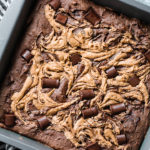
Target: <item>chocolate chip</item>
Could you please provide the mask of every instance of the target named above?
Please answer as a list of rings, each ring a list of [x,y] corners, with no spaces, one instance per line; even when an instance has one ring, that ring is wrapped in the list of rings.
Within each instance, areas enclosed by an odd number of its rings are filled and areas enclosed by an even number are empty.
[[[111,105],[110,108],[111,114],[113,115],[126,111],[126,108],[124,103],[118,103],[120,104]]]
[[[42,87],[45,88],[58,88],[59,86],[59,80],[58,79],[44,78],[42,80]]]
[[[108,78],[113,78],[117,76],[118,74],[116,68],[114,66],[110,68],[106,70],[106,71]]]
[[[85,19],[91,23],[91,24],[96,25],[100,22],[100,18],[92,8],[90,8],[86,14],[85,17]]]
[[[131,77],[130,77],[128,81],[131,85],[132,86],[134,87],[138,85],[140,81],[138,77],[135,75]]]
[[[28,63],[32,58],[33,56],[29,50],[26,50],[21,54],[22,58],[24,58]]]
[[[98,144],[97,142],[95,143],[89,144],[86,148],[86,150],[101,150],[101,148]]]
[[[61,5],[61,4],[60,0],[51,0],[49,4],[50,4],[51,7],[55,10],[57,10]]]
[[[77,69],[77,75],[79,75],[84,71],[85,67],[85,65],[83,64],[78,64]]]
[[[63,25],[65,25],[67,21],[68,17],[62,13],[58,13],[60,14],[57,14],[56,19],[57,22]]]
[[[119,145],[124,144],[127,142],[127,139],[125,134],[120,134],[122,135],[117,135],[116,137],[118,141],[118,143]]]
[[[93,90],[82,90],[79,92],[81,99],[90,99],[94,98],[95,95]]]
[[[5,114],[4,119],[5,119],[4,122],[6,126],[11,127],[15,125],[15,115],[13,114]]]
[[[97,115],[98,113],[98,109],[95,107],[93,107],[88,109],[82,110],[82,115],[84,118],[84,119],[92,117]]]
[[[75,54],[71,54],[70,59],[70,60],[72,63],[72,65],[75,65],[79,63],[80,61],[81,63],[81,55],[77,53],[73,53]]]
[[[44,117],[39,117],[41,118],[37,119],[39,126],[42,130],[44,129],[49,125],[49,121],[46,116],[42,116]]]

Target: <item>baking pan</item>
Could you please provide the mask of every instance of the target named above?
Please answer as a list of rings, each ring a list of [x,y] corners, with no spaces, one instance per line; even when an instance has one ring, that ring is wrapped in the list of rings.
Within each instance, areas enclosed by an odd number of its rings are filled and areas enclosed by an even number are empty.
[[[3,80],[6,72],[10,61],[10,57],[13,53],[15,46],[15,44],[19,36],[19,34],[21,30],[26,19],[25,19],[33,4],[37,0],[13,0],[9,8],[5,14],[1,22],[0,23],[0,84]],[[150,7],[147,6],[143,4],[133,0],[93,0],[95,3],[113,8],[114,10],[124,14],[130,17],[135,17],[140,19],[147,23],[150,23]],[[0,128],[0,141],[5,142],[9,144],[17,147],[24,150],[50,150],[50,148],[40,143],[16,133]],[[149,140],[150,136],[150,129],[149,129],[146,137],[141,148],[141,150],[150,150],[150,144]]]

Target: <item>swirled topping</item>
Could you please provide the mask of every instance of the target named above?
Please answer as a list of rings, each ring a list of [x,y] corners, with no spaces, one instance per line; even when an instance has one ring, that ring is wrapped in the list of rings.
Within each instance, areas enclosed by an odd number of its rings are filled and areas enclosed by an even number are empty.
[[[52,1],[45,5],[45,16],[52,28],[51,32],[45,34],[41,33],[38,43],[35,39],[34,48],[30,51],[28,50],[24,52],[22,56],[27,62],[32,61],[30,72],[20,91],[13,94],[11,98],[12,101],[11,108],[17,118],[18,118],[25,124],[31,124],[36,122],[43,131],[45,128],[63,132],[67,139],[68,139],[77,147],[86,147],[88,144],[87,150],[91,147],[103,147],[109,149],[120,149],[127,146],[127,142],[126,135],[121,133],[120,124],[122,122],[116,121],[115,117],[120,116],[125,117],[129,105],[135,105],[135,100],[147,106],[149,102],[149,95],[147,87],[145,83],[146,78],[150,71],[150,64],[146,61],[142,63],[145,57],[140,51],[136,50],[131,46],[136,44],[132,34],[128,31],[118,32],[117,28],[112,25],[109,28],[102,23],[99,15],[91,8],[87,10],[84,21],[73,18],[66,12],[64,8],[60,8],[60,1],[58,0],[56,2]],[[37,110],[41,112],[39,118],[31,121],[30,116],[31,111],[29,105],[32,104]],[[97,29],[100,34],[95,37],[95,32]],[[73,23],[69,23],[72,18]],[[105,31],[107,32],[101,32],[101,30]]]

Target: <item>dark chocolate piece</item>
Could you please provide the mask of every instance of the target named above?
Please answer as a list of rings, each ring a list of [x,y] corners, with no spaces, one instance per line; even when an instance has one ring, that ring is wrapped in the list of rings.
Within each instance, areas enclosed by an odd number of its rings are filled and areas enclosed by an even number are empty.
[[[113,115],[126,111],[126,108],[124,103],[121,103],[113,105],[110,106],[111,114]]]
[[[81,55],[77,53],[73,53],[75,54],[71,54],[70,59],[70,60],[72,63],[72,65],[75,65],[79,63],[80,61],[81,63]]]
[[[84,71],[85,67],[85,65],[83,64],[78,64],[77,69],[77,75],[79,75]]]
[[[49,124],[49,121],[46,116],[42,116],[44,117],[39,117],[41,118],[37,119],[40,129],[42,129],[42,130],[46,128]]]
[[[52,99],[60,101],[58,100],[60,100],[59,96],[61,95],[65,96],[63,97],[66,98],[66,94],[68,87],[68,82],[69,82],[67,78],[63,78],[60,83],[59,88],[55,90],[51,97],[52,97]],[[63,101],[64,101],[64,100],[63,99]]]
[[[150,62],[150,51],[147,51],[145,54],[146,59]]]
[[[6,126],[11,127],[15,125],[15,115],[13,114],[5,114],[4,118],[4,122]]]
[[[98,109],[95,107],[93,107],[88,109],[82,110],[82,116],[85,118],[83,119],[89,118],[93,116],[96,116],[98,113]]]
[[[127,142],[127,139],[125,134],[120,134],[122,135],[117,135],[116,137],[118,141],[118,143],[119,145],[124,144]]]
[[[61,4],[60,0],[51,0],[49,4],[50,4],[51,7],[55,10],[57,10],[61,5]]]
[[[28,63],[32,58],[33,56],[29,50],[26,50],[21,54],[22,58],[24,58]]]
[[[92,8],[90,8],[86,14],[85,17],[86,20],[89,21],[92,25],[96,25],[101,21],[100,18]]]
[[[128,81],[131,85],[132,86],[134,87],[138,85],[140,81],[138,77],[135,75],[131,77],[130,77]]]
[[[93,90],[82,90],[79,92],[81,99],[90,99],[94,98],[95,95]]]
[[[68,17],[62,13],[58,13],[60,14],[57,14],[56,19],[57,22],[63,25],[65,25],[67,21]]]
[[[113,78],[117,76],[118,74],[116,68],[114,66],[110,68],[106,70],[106,71],[108,78]]]
[[[59,80],[58,79],[44,78],[42,80],[42,87],[45,88],[58,88],[59,86]]]
[[[86,148],[86,150],[101,150],[101,148],[98,144],[97,142],[95,143],[89,144]]]

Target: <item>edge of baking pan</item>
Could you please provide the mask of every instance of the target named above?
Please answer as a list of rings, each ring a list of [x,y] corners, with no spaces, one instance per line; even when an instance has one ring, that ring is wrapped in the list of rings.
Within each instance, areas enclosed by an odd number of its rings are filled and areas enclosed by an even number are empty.
[[[10,6],[6,12],[3,18],[0,23],[0,83],[1,83],[4,77],[6,72],[5,71],[9,64],[10,63],[11,55],[13,55],[13,53],[15,49],[15,43],[16,43],[20,33],[21,29],[22,28],[26,18],[27,14],[27,13],[31,7],[34,1],[35,0],[13,0]],[[51,149],[47,146],[37,141],[35,141],[29,138],[16,133],[2,128],[0,128],[0,141],[7,143],[23,150],[49,150]]]
[[[143,4],[143,3],[133,0],[92,0],[96,3],[104,6],[107,6],[113,9],[118,12],[120,12],[130,17],[134,17],[139,19],[145,22],[146,23],[150,24],[150,6],[146,5]]]

